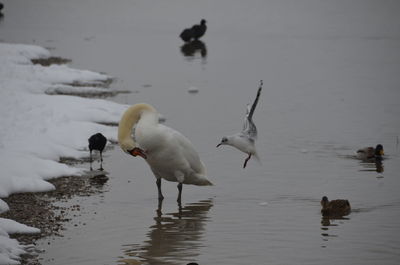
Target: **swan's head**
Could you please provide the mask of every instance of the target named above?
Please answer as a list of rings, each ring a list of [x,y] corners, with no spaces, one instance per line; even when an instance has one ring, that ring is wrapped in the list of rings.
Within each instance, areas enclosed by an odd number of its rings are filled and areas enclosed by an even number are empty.
[[[146,155],[145,151],[140,148],[135,146],[135,144],[132,139],[129,139],[129,138],[122,141],[120,141],[119,144],[122,150],[126,153],[131,155],[135,157],[138,156],[140,156],[144,158],[145,159],[147,159],[147,155]]]
[[[218,147],[222,145],[229,145],[231,144],[229,138],[225,136],[223,138],[222,136],[221,142],[215,147]]]
[[[132,137],[132,129],[135,125],[141,118],[143,113],[153,113],[155,118],[157,113],[155,109],[151,105],[143,103],[139,103],[132,106],[127,109],[123,115],[120,121],[118,129],[118,141],[120,146],[123,151],[133,156],[140,156],[146,159],[147,157],[145,151],[139,148]]]
[[[145,159],[147,159],[147,156],[145,152],[141,149],[137,147],[134,148],[128,151],[128,153],[135,157],[138,156],[140,156],[144,158]]]

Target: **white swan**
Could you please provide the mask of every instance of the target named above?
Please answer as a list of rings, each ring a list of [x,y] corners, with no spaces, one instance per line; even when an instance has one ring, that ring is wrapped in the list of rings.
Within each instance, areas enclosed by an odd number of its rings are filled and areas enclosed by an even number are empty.
[[[205,168],[192,144],[187,138],[177,131],[161,124],[159,124],[158,119],[159,115],[153,106],[141,102],[132,106],[125,111],[119,123],[118,134],[119,145],[123,151],[134,156],[140,156],[144,158],[149,165],[156,179],[159,200],[162,201],[164,197],[161,191],[161,177],[169,181],[178,182],[178,188],[179,192],[177,201],[181,203],[182,184],[190,184],[204,186],[213,184],[207,179]],[[134,127],[133,138],[131,132]]]

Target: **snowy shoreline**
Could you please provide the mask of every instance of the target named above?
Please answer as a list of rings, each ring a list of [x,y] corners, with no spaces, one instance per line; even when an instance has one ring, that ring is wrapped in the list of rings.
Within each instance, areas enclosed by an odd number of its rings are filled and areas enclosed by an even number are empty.
[[[53,190],[54,186],[46,180],[63,176],[81,176],[85,171],[81,168],[67,165],[59,162],[61,157],[67,157],[81,159],[88,156],[87,147],[87,140],[90,135],[97,132],[102,132],[110,141],[116,141],[116,128],[104,125],[118,123],[120,116],[127,106],[100,99],[94,99],[65,95],[53,95],[61,92],[61,94],[98,93],[105,93],[111,90],[99,87],[102,82],[107,82],[112,78],[107,75],[85,70],[77,70],[64,65],[52,64],[48,67],[33,63],[31,59],[44,59],[52,57],[50,52],[42,47],[28,45],[0,43],[0,109],[1,113],[0,120],[1,127],[0,132],[0,213],[8,211],[10,207],[1,199],[15,193],[28,192],[39,192]],[[25,253],[24,246],[14,239],[9,238],[9,234],[16,233],[39,233],[38,229],[21,224],[9,219],[0,218],[0,264],[19,264],[20,256]]]

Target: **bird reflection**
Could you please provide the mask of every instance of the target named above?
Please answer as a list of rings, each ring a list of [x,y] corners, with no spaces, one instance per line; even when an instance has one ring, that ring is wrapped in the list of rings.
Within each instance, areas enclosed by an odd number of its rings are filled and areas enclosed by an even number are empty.
[[[199,53],[202,59],[206,59],[207,55],[207,48],[204,42],[203,42],[199,40],[193,40],[182,45],[181,47],[181,51],[184,56],[190,58],[195,58],[196,54]]]
[[[363,161],[359,163],[365,168],[360,171],[375,171],[378,173],[383,173],[384,171],[383,159],[379,159],[375,158],[373,159],[367,160],[363,160]]]
[[[2,12],[4,7],[3,3],[0,2],[0,22],[2,20],[4,16]]]
[[[333,227],[338,227],[338,225],[336,222],[339,220],[348,220],[351,218],[343,217],[335,217],[323,216],[321,220],[321,227],[322,233],[321,231],[322,240],[326,243],[329,239],[338,237],[338,235],[334,234],[334,230],[332,230]],[[324,245],[322,245],[322,247],[327,247]],[[331,231],[328,230],[330,230],[331,228]]]
[[[125,254],[130,257],[134,257],[138,264],[148,264],[167,265],[186,264],[192,261],[199,254],[199,250],[202,246],[201,239],[205,229],[205,225],[209,220],[207,214],[213,205],[212,199],[201,201],[187,205],[183,207],[179,206],[176,212],[163,214],[162,209],[162,202],[160,202],[154,218],[155,224],[151,226],[147,235],[148,239],[142,245],[128,245]],[[119,261],[127,264],[134,259],[124,259]]]

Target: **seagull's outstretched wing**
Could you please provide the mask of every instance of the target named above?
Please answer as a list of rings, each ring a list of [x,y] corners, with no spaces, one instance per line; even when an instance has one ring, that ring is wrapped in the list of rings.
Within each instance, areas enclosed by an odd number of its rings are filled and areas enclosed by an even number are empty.
[[[247,105],[246,116],[242,132],[250,137],[250,139],[251,139],[255,140],[257,137],[257,129],[252,119],[255,109],[259,99],[262,88],[263,82],[261,79],[260,84],[260,86],[259,86],[256,98],[253,103],[251,107],[249,106],[251,105]]]

